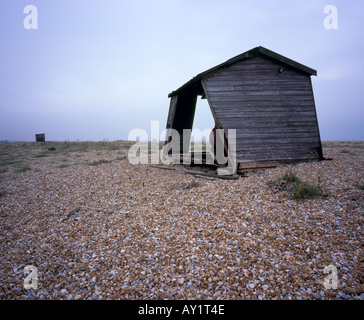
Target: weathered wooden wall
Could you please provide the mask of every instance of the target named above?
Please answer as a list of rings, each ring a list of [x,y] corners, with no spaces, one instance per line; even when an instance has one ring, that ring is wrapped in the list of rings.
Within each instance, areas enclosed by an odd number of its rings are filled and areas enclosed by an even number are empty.
[[[184,150],[188,150],[190,138],[190,134],[186,137],[184,137],[184,134],[188,134],[183,132],[184,129],[192,129],[196,106],[197,96],[194,92],[192,93],[186,92],[188,93],[181,93],[178,95],[172,97],[171,100],[168,118],[167,123],[167,129],[171,128],[177,130],[180,136],[180,150],[181,154]],[[184,141],[187,145],[182,145]],[[166,141],[168,138],[166,136]],[[167,134],[168,136],[168,129]]]
[[[265,58],[255,57],[236,63],[229,67],[217,71],[201,80],[216,123],[225,129],[237,129],[237,162],[243,162],[283,160],[320,159],[321,144],[310,76]]]

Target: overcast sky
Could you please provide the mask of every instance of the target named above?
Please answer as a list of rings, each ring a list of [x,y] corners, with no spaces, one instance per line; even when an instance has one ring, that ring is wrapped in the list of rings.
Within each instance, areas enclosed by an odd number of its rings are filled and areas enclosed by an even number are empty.
[[[316,70],[318,75],[312,78],[320,131],[322,140],[364,140],[363,58],[364,54],[364,1],[360,0],[286,0],[265,1],[247,0],[161,0],[157,1],[89,0],[0,0],[0,140],[34,141],[36,133],[46,133],[46,140],[110,140],[127,139],[131,129],[143,128],[149,131],[151,121],[160,121],[160,132],[165,128],[169,105],[168,94],[199,73],[241,53],[260,45]],[[206,101],[198,100],[194,127],[202,130],[214,125]],[[335,5],[338,13],[338,29],[328,29],[324,27],[325,5]],[[26,5],[34,5],[38,11],[38,29],[26,29],[23,24],[28,15],[23,12]]]

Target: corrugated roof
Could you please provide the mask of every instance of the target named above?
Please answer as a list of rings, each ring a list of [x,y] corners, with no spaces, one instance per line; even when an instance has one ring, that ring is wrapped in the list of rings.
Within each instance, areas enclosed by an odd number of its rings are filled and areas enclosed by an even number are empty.
[[[306,74],[311,75],[317,75],[317,71],[295,61],[281,55],[272,51],[261,46],[259,46],[236,56],[222,63],[199,74],[192,78],[192,79],[176,90],[171,92],[167,97],[172,97],[185,89],[193,86],[199,82],[202,78],[211,73],[217,70],[228,67],[236,63],[249,58],[260,56],[265,56],[280,62]]]

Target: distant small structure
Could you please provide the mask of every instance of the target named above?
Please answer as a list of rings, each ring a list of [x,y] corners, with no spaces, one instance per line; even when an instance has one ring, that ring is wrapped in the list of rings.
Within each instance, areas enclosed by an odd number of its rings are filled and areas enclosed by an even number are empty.
[[[39,134],[37,134],[35,135],[36,141],[37,142],[45,142],[45,134],[43,133]]]

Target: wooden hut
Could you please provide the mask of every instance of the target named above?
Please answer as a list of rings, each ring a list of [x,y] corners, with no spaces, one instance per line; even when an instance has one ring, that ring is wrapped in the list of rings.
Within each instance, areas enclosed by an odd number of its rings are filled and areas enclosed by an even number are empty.
[[[225,62],[199,74],[176,90],[169,94],[170,104],[166,129],[176,129],[183,138],[183,129],[192,129],[197,99],[200,96],[207,99],[214,119],[216,128],[221,129],[227,134],[227,129],[236,129],[236,165],[235,172],[249,169],[276,166],[279,162],[285,162],[305,160],[322,160],[323,156],[311,80],[312,75],[317,75],[317,71],[310,68],[260,46],[259,46],[230,59]]]

